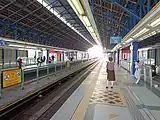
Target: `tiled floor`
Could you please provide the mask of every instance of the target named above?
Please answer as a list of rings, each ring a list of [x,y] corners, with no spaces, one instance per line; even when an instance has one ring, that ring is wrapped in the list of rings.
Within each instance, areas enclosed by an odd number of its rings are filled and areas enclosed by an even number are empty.
[[[117,81],[114,83],[114,87],[115,88],[111,89],[112,88],[106,89],[106,81],[107,75],[106,73],[105,62],[104,60],[103,65],[99,74],[97,82],[92,94],[90,97],[90,100],[87,111],[85,115],[84,120],[132,120],[132,118],[127,107],[127,105],[124,98],[123,94],[120,88],[121,88],[119,84],[118,85],[119,81]]]
[[[90,99],[90,103],[88,104],[105,104],[117,106],[126,106],[125,101],[124,103],[123,95],[122,97],[121,93],[113,91],[114,90],[108,90],[110,91],[103,89],[99,88],[95,88],[94,92],[93,93],[91,98]]]

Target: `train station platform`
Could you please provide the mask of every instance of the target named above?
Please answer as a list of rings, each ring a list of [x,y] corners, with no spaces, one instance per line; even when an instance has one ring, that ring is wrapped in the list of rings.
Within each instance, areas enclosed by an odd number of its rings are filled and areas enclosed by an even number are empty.
[[[160,94],[159,90],[153,87],[154,88],[149,88],[147,84],[143,83],[143,81],[140,82],[140,84],[135,84],[135,81],[130,75],[127,71],[120,67],[116,66],[116,81],[113,88],[106,89],[106,80],[107,76],[106,71],[106,63],[105,61],[101,61],[89,75],[84,81],[76,90],[59,109],[50,119],[51,120],[159,120],[160,116],[160,106],[159,108],[160,101],[160,97],[159,99]],[[44,117],[43,119],[48,119]]]
[[[69,65],[71,65],[70,68],[68,68],[62,67],[64,68],[60,70],[52,73],[52,71],[49,71],[49,74],[47,75],[42,76],[37,79],[27,80],[24,81],[24,89],[21,89],[21,84],[15,85],[8,88],[6,88],[2,89],[2,98],[0,98],[0,112],[8,108],[22,100],[30,96],[31,96],[39,91],[40,91],[53,84],[57,82],[61,82],[60,80],[66,77],[67,77],[72,74],[79,71],[80,70],[91,64],[92,64],[99,60],[97,59],[94,59],[90,60],[86,60],[82,62],[83,61],[76,61],[78,63],[73,62]],[[36,67],[35,69],[37,69],[36,65],[31,68]],[[50,70],[52,67],[53,66],[50,66]],[[40,66],[43,67],[45,66]],[[26,73],[29,74],[31,73]],[[58,63],[57,65],[59,65]],[[36,74],[35,72],[34,74]],[[29,81],[31,82],[28,82]]]

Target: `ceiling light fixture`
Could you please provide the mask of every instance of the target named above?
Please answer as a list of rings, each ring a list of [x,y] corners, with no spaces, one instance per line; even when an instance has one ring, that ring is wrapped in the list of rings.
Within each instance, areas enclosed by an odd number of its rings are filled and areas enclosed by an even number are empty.
[[[93,33],[94,31],[91,25],[89,28],[88,26],[89,31]]]
[[[85,23],[87,27],[91,26],[90,22],[87,16],[83,16],[82,18]]]
[[[129,38],[126,42],[128,43],[134,40],[132,39],[134,38]]]
[[[143,29],[135,35],[132,37],[136,38],[144,34],[144,33],[149,31],[150,29],[145,28]]]
[[[84,14],[84,10],[79,0],[67,0],[74,10],[75,9],[78,13],[79,15],[83,15]]]
[[[159,25],[160,25],[160,16],[159,18],[155,20],[155,21],[150,24],[151,27],[155,27]]]

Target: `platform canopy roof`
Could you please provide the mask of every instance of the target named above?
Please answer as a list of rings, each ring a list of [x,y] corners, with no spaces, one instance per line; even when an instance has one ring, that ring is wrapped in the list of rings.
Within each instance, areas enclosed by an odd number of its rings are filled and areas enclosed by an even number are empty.
[[[112,48],[116,45],[114,44],[110,44],[110,37],[117,36],[115,37],[119,36],[123,38],[144,16],[149,12],[152,7],[154,7],[159,0],[89,0],[92,11],[93,14],[96,22],[101,39],[104,47],[111,48]]]
[[[35,43],[52,46],[73,49],[82,50],[86,50],[96,44],[95,38],[91,34],[86,27],[74,10],[70,5],[67,0],[0,0],[0,36],[12,38],[18,40]],[[124,37],[141,19],[159,0],[87,0],[85,1],[89,3],[93,18],[96,24],[102,45],[108,49],[113,47],[115,45],[110,45],[109,40],[111,36],[120,36]],[[85,6],[82,5],[82,6],[86,12]],[[75,0],[81,2],[85,0],[83,0]]]
[[[61,47],[73,49],[85,50],[92,46],[95,43],[93,39],[85,27],[79,19],[78,17],[70,6],[67,1],[61,0],[7,0],[0,0],[0,20],[1,36],[6,37],[10,37],[24,41],[29,42],[51,45],[57,47]],[[79,32],[79,33],[75,32],[75,28]]]

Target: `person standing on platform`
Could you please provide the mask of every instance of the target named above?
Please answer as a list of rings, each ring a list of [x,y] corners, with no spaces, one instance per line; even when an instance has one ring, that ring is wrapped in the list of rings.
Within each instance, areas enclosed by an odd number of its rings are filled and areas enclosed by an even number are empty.
[[[19,67],[20,70],[22,66],[22,58],[20,56],[18,59]]]
[[[135,64],[135,70],[136,68],[135,74],[136,75],[134,75],[137,80],[136,83],[137,85],[139,83],[141,74],[141,70],[144,63],[142,60],[141,63],[138,59]]]
[[[52,58],[53,63],[55,60],[55,56],[54,55],[51,56]]]
[[[107,84],[106,88],[108,88],[108,85],[110,81],[111,83],[111,88],[113,88],[113,84],[115,80],[115,71],[113,59],[112,57],[109,57],[109,63],[108,61],[106,66],[107,78]]]
[[[50,56],[48,62],[49,60],[49,62],[50,64],[52,60]]]

